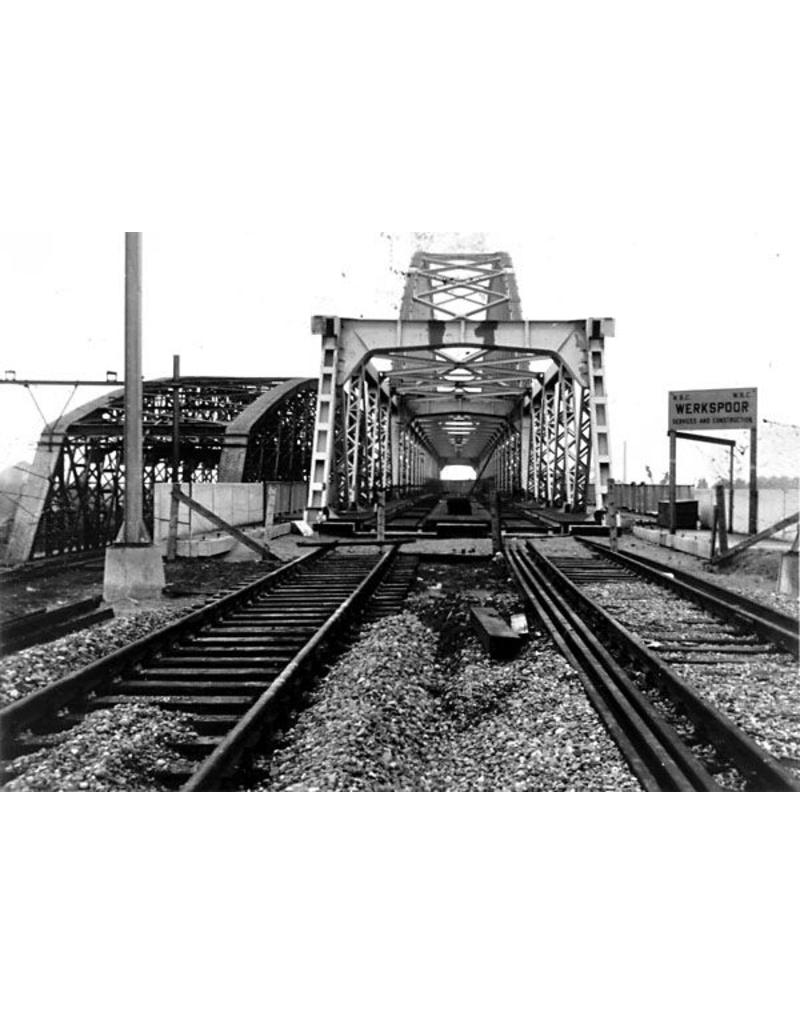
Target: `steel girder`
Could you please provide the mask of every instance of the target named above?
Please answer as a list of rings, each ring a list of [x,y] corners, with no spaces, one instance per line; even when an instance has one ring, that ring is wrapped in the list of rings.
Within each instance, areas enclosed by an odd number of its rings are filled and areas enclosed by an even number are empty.
[[[8,544],[6,559],[14,564],[36,556],[101,547],[115,539],[122,520],[124,497],[123,433],[124,390],[118,390],[77,409],[44,428],[32,469],[25,483]],[[185,482],[244,482],[262,480],[307,480],[316,398],[315,379],[182,377],[177,388],[181,413],[180,440],[180,477]],[[146,523],[151,530],[153,484],[172,480],[172,414],[176,383],[167,378],[144,383],[143,409]]]

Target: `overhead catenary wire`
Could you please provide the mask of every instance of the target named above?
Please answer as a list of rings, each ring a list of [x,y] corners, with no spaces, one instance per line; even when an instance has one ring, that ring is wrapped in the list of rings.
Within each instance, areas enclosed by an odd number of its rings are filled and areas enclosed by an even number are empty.
[[[761,422],[768,425],[780,427],[785,429],[789,429],[800,433],[800,425],[779,422],[770,420],[764,417]]]

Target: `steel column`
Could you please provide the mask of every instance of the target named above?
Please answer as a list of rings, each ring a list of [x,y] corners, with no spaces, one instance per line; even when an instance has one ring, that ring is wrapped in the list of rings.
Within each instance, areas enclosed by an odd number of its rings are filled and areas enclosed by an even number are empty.
[[[332,503],[329,487],[334,458],[334,439],[337,413],[338,323],[334,318],[326,319],[326,330],[323,336],[321,362],[309,484],[308,501],[305,517],[306,522],[316,518],[325,507]]]

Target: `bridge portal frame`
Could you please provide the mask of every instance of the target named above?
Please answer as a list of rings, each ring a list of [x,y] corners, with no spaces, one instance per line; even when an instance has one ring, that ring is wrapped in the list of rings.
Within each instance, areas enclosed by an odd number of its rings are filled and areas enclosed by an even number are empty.
[[[595,505],[604,505],[610,476],[610,443],[604,360],[604,338],[614,336],[614,319],[606,318],[556,321],[451,319],[447,320],[368,320],[315,315],[311,332],[322,337],[322,355],[306,518],[313,522],[325,508],[351,510],[370,505],[376,480],[394,494],[415,488],[434,478],[445,461],[432,448],[413,415],[411,402],[401,405],[392,391],[391,380],[369,365],[371,360],[453,349],[478,350],[485,353],[508,351],[552,360],[546,373],[531,372],[529,392],[504,399],[499,391],[495,402],[507,420],[499,438],[494,438],[479,473],[491,467],[501,490],[520,490],[544,503],[586,506],[590,466],[595,480]],[[382,468],[368,475],[363,468],[377,464]],[[424,394],[415,400],[421,407],[427,398]],[[463,402],[463,412],[469,413],[469,398]]]

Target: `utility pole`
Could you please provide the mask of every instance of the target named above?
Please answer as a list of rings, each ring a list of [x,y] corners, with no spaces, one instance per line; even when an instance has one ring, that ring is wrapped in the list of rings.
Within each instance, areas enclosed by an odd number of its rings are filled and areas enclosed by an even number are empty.
[[[142,412],[143,399],[141,337],[142,304],[141,299],[141,234],[130,232],[125,234],[125,375],[124,426],[125,501],[123,529],[123,542],[128,545],[146,543],[150,540],[143,520],[143,435]]]
[[[164,570],[160,553],[152,544],[144,523],[143,512],[144,483],[143,479],[142,368],[141,335],[142,313],[142,275],[141,232],[125,232],[125,387],[124,448],[125,501],[123,525],[116,543],[106,550],[104,585],[104,599],[109,602],[130,599],[158,599],[165,584]]]

